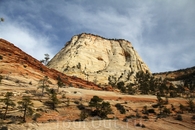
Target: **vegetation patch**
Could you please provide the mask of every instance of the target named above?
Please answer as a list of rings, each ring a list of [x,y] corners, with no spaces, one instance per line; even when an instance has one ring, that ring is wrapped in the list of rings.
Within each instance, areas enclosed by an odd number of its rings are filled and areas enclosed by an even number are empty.
[[[0,55],[0,60],[4,59],[2,58],[4,57]]]
[[[118,103],[114,106],[118,109],[116,110],[119,110],[121,114],[125,114],[126,112],[126,111],[123,105],[122,105]]]

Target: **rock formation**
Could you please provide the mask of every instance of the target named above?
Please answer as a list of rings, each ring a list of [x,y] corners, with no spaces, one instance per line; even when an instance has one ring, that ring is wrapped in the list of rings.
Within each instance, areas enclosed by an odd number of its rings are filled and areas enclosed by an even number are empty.
[[[13,86],[13,85],[17,86],[19,85],[25,87],[29,86],[30,81],[33,85],[37,85],[38,81],[44,77],[44,76],[48,76],[50,80],[55,87],[57,86],[56,84],[58,76],[60,76],[62,81],[66,86],[70,85],[76,87],[91,88],[96,89],[100,89],[97,85],[88,82],[79,78],[75,77],[68,76],[64,74],[53,69],[50,69],[42,64],[41,62],[24,52],[13,44],[3,39],[0,39],[0,75],[4,77],[3,78],[2,85],[9,86]],[[19,83],[20,84],[15,84],[15,82]]]
[[[79,77],[86,80],[94,82],[98,84],[108,84],[108,79],[112,77],[117,81],[131,82],[133,83],[136,72],[140,71],[144,71],[144,72],[148,71],[150,72],[147,66],[142,60],[138,54],[134,49],[130,42],[122,39],[107,39],[96,35],[83,33],[82,34],[73,36],[71,40],[65,44],[65,47],[61,49],[61,51],[54,56],[48,64],[49,67],[55,69],[68,75],[73,76]]]

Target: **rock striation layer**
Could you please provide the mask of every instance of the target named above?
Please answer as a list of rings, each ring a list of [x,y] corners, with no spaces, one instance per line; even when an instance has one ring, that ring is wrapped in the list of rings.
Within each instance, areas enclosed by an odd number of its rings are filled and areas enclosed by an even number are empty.
[[[19,83],[14,86],[19,86],[29,86],[30,81],[33,85],[37,85],[39,80],[46,76],[48,76],[54,87],[56,87],[57,79],[60,76],[63,83],[67,86],[81,87],[85,88],[96,89],[100,89],[98,86],[91,82],[91,83],[76,77],[74,77],[68,76],[64,74],[53,69],[50,69],[42,64],[41,62],[24,52],[13,44],[3,39],[0,39],[0,75],[3,76],[3,81],[2,79],[1,85],[9,86],[14,84],[7,84],[7,81],[11,81],[8,83],[14,83],[16,82]]]
[[[134,83],[134,79],[135,75],[138,71],[150,71],[146,64],[143,61],[135,50],[130,42],[126,40],[122,39],[107,39],[96,35],[83,33],[82,34],[73,36],[70,41],[66,43],[64,48],[62,48],[60,52],[55,55],[48,64],[49,67],[57,70],[71,76],[74,76],[103,85],[103,84],[107,85],[109,81],[107,80],[111,77],[114,77],[117,82],[121,81],[126,82],[130,82]]]

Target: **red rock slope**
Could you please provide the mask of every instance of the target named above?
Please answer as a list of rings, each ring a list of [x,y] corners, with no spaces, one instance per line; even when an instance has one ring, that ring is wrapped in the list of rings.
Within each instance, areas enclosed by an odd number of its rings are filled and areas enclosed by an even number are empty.
[[[20,80],[20,81],[25,83],[26,82],[30,80],[38,81],[44,77],[44,76],[48,76],[51,81],[52,79],[53,83],[56,83],[57,76],[60,76],[62,80],[66,85],[70,85],[70,84],[75,87],[81,87],[85,88],[96,89],[96,90],[100,89],[98,86],[90,82],[88,82],[79,78],[75,77],[68,76],[53,69],[50,69],[45,66],[36,59],[29,55],[24,52],[13,44],[3,39],[0,39],[0,75],[3,75],[4,77],[9,76],[14,76],[20,78]],[[23,81],[21,81],[22,78]]]

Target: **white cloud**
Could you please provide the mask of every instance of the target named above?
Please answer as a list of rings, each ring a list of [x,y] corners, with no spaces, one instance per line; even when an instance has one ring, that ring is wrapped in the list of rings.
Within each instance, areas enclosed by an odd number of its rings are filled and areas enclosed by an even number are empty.
[[[51,40],[50,38],[39,33],[35,31],[24,26],[23,25],[25,24],[14,22],[10,22],[13,21],[13,20],[6,17],[6,21],[3,23],[1,23],[0,29],[2,33],[0,34],[0,38],[7,40],[12,43],[16,46],[23,50],[25,52],[31,55],[39,60],[44,58],[44,54],[47,53],[51,55],[51,57],[54,55],[51,46]]]

